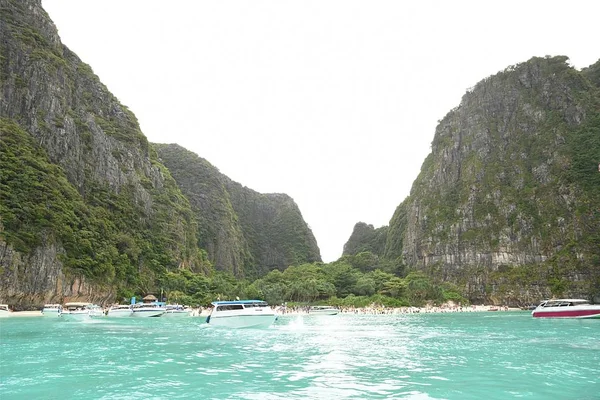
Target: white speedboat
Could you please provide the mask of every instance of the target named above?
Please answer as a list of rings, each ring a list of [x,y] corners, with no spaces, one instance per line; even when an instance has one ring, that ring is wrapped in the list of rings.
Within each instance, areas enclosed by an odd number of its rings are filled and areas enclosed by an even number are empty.
[[[62,313],[62,317],[68,320],[82,320],[91,318],[95,318],[104,316],[103,309],[99,306],[91,303],[85,302],[69,302],[64,305]]]
[[[11,316],[11,312],[7,304],[0,304],[0,318],[7,317]]]
[[[277,318],[277,314],[266,302],[259,300],[237,300],[235,301],[218,301],[212,303],[213,308],[206,320],[210,325],[231,328],[265,328],[271,326]]]
[[[63,308],[61,304],[45,304],[42,310],[42,315],[45,317],[61,317],[62,315]]]
[[[311,306],[308,312],[311,315],[336,315],[339,313],[339,309],[336,308],[331,306]]]
[[[173,318],[178,317],[189,317],[191,314],[191,310],[181,305],[176,304],[174,305],[167,304],[165,308],[166,308],[166,312],[163,315],[163,317]]]
[[[572,318],[589,319],[593,318],[600,319],[600,304],[592,304],[588,301],[583,299],[554,299],[550,300],[546,300],[539,304],[532,312],[532,316],[538,318]]]
[[[134,317],[159,317],[163,315],[166,311],[165,307],[155,303],[139,303],[132,305],[133,314],[131,315]]]
[[[130,305],[114,305],[109,308],[107,312],[106,316],[110,318],[114,318],[131,317],[133,314],[132,306]]]

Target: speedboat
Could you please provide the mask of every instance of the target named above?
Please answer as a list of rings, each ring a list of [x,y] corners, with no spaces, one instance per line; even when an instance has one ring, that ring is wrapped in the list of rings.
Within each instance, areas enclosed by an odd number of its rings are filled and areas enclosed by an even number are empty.
[[[339,313],[339,309],[336,308],[331,306],[311,306],[308,312],[311,315],[336,315]]]
[[[63,309],[62,305],[60,304],[45,304],[42,310],[42,315],[45,317],[61,317]]]
[[[91,303],[85,302],[69,302],[64,305],[62,313],[63,318],[70,320],[82,320],[90,318],[94,318],[104,316],[103,309],[99,306]]]
[[[538,318],[595,318],[600,319],[600,304],[592,304],[588,301],[583,299],[554,299],[550,300],[546,300],[539,304],[532,312],[532,316]]]
[[[0,318],[5,317],[9,317],[11,314],[11,312],[7,304],[0,304]]]
[[[176,317],[188,317],[192,314],[190,314],[190,310],[182,305],[174,304],[175,305],[167,304],[165,308],[166,308],[166,312],[163,315],[163,317],[173,318]]]
[[[112,305],[108,310],[106,316],[112,318],[114,318],[131,317],[133,313],[132,306],[130,305]]]
[[[213,308],[209,316],[207,317],[206,322],[213,326],[232,328],[265,328],[271,326],[277,318],[277,314],[266,302],[259,300],[237,300],[235,301],[217,301],[212,303]]]
[[[166,312],[166,308],[158,304],[154,303],[139,303],[132,305],[133,314],[131,315],[134,317],[159,317]]]

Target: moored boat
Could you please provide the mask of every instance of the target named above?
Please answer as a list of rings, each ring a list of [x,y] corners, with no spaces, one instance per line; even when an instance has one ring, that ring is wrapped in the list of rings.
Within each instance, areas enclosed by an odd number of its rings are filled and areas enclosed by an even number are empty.
[[[0,304],[0,318],[7,317],[11,316],[11,312],[7,304]]]
[[[44,317],[61,317],[62,315],[63,308],[61,304],[45,304],[41,312]]]
[[[308,312],[311,315],[336,315],[339,313],[339,309],[336,308],[331,306],[311,306]]]
[[[571,318],[592,319],[590,318],[600,319],[600,304],[590,304],[590,302],[584,299],[553,299],[549,300],[546,300],[539,304],[532,312],[532,316],[538,318]]]
[[[174,304],[168,304],[165,306],[166,310],[165,313],[161,316],[169,318],[182,317],[189,317],[191,314],[191,310],[187,308],[182,305]]]
[[[108,310],[106,314],[106,316],[112,318],[116,318],[131,317],[133,313],[132,306],[130,305],[112,305]]]
[[[65,304],[63,308],[62,313],[63,318],[70,320],[82,320],[90,318],[95,318],[104,316],[103,310],[100,306],[87,302],[70,302]]]
[[[213,308],[209,316],[207,317],[206,322],[213,326],[232,328],[266,328],[272,325],[277,318],[277,314],[266,302],[259,300],[237,300],[235,301],[217,301],[212,303]]]
[[[159,317],[163,315],[166,311],[165,307],[155,303],[137,303],[132,306],[133,313],[132,316],[135,317]]]

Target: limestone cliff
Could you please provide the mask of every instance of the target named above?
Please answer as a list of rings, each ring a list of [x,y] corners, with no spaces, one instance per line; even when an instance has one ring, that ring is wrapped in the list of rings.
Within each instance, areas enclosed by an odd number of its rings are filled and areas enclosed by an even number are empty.
[[[210,259],[217,269],[230,271],[238,276],[257,277],[273,269],[283,269],[290,265],[297,265],[308,262],[321,261],[319,249],[313,234],[303,219],[299,209],[293,200],[285,194],[260,194],[233,181],[221,173],[207,161],[177,145],[155,144],[162,161],[170,170],[182,191],[190,201],[199,222],[199,235],[200,246],[207,250]]]
[[[141,131],[135,116],[112,95],[88,66],[61,43],[57,30],[38,0],[0,0],[0,301],[21,307],[79,299],[101,302],[136,294],[158,293],[161,277],[174,269],[186,269],[198,273],[209,273],[213,268],[206,255],[210,253],[219,266],[240,276],[286,265],[290,262],[319,260],[318,249],[297,208],[291,199],[261,195],[235,189],[236,185],[225,177],[195,176],[188,191],[199,196],[186,198]],[[274,212],[266,216],[270,230],[244,221],[252,220],[255,203]],[[293,234],[282,232],[281,241],[264,242],[262,235],[270,235],[284,228],[286,217],[293,214]],[[287,241],[302,237],[298,245]],[[257,201],[256,197],[264,197],[265,202]],[[246,196],[251,205],[242,202]]]
[[[535,301],[554,294],[590,297],[600,294],[600,174],[597,169],[600,158],[600,98],[597,84],[598,64],[580,72],[568,65],[566,57],[534,58],[481,81],[465,94],[459,106],[448,113],[436,128],[431,153],[426,159],[408,197],[397,209],[390,223],[384,255],[389,259],[401,256],[407,266],[424,270],[439,280],[459,282],[473,301],[510,301],[516,299]]]
[[[2,121],[2,211],[0,215],[3,233],[0,237],[1,297],[16,302],[41,302],[84,297],[95,301],[115,296],[116,287],[122,284],[152,289],[152,278],[162,270],[185,265],[193,269],[204,268],[197,254],[195,225],[186,199],[178,191],[168,172],[157,160],[155,153],[140,130],[135,116],[112,95],[87,65],[61,43],[57,30],[38,0],[0,0],[0,117]],[[36,196],[43,196],[47,215],[40,214]]]
[[[363,222],[359,222],[354,227],[352,234],[344,246],[343,251],[343,255],[355,255],[367,251],[379,256],[384,256],[388,227],[382,227],[375,229],[373,225],[370,225]]]

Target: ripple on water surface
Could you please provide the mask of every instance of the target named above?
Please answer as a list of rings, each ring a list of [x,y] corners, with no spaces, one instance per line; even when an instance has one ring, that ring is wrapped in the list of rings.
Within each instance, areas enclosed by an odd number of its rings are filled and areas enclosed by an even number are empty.
[[[539,399],[597,399],[600,385],[600,321],[553,320],[540,322],[528,313],[466,313],[462,314],[297,316],[282,316],[273,327],[263,330],[227,330],[207,326],[203,318],[98,320],[86,323],[38,318],[15,318],[0,322],[0,396],[3,400],[28,398],[109,399],[174,399],[195,398],[218,399],[362,399],[372,398],[425,399],[499,399],[516,398]]]

